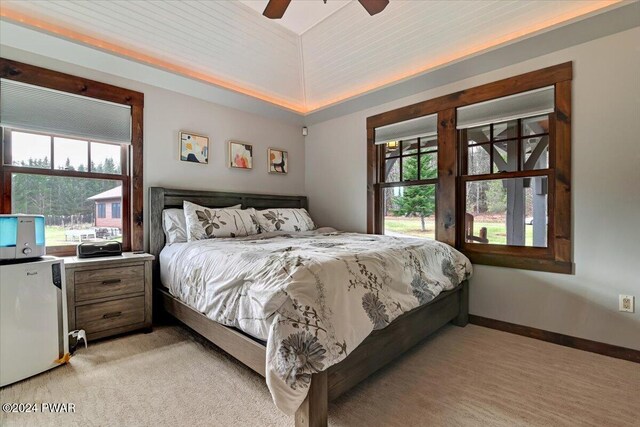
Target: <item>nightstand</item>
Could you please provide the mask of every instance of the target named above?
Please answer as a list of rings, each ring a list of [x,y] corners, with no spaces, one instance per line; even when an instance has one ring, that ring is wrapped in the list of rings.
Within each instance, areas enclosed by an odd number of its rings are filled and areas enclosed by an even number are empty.
[[[88,341],[141,329],[151,330],[152,322],[152,263],[154,255],[125,253],[121,256],[90,258],[64,257],[65,263],[69,330],[85,329]]]

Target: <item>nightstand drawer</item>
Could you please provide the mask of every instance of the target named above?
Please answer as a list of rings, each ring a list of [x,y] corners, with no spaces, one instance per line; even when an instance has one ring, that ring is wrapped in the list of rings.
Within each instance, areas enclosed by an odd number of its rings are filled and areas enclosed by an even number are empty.
[[[85,329],[88,334],[129,325],[141,323],[145,321],[145,296],[134,297],[111,301],[80,306],[76,306],[76,322],[77,328]]]
[[[79,283],[75,284],[75,301],[78,302],[106,297],[130,294],[135,293],[143,293],[145,284],[143,278],[134,278],[126,279],[114,278],[95,282]]]
[[[123,281],[129,279],[144,279],[144,265],[134,265],[132,266],[127,266],[111,268],[106,268],[91,270],[79,271],[75,272],[75,276],[74,278],[76,285],[80,283],[101,282],[119,279]]]
[[[152,325],[152,263],[154,256],[147,254],[138,254],[127,253],[117,257],[89,258],[83,259],[75,257],[65,258],[67,303],[69,330],[84,329],[90,341],[142,329],[150,330]]]

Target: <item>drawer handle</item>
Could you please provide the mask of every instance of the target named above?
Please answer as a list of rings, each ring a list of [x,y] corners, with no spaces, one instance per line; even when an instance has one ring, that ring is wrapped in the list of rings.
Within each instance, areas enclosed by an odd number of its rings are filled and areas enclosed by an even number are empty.
[[[102,281],[102,284],[105,285],[120,283],[121,281],[121,279],[109,279],[111,280],[106,280]]]
[[[113,312],[104,314],[102,317],[104,319],[106,319],[118,317],[122,315],[122,312],[120,311],[116,311],[118,312]]]

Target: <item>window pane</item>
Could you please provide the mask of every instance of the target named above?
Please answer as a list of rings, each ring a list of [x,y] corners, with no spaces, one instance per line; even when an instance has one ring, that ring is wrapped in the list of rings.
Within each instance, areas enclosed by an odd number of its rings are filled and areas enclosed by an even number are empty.
[[[493,156],[494,166],[493,173],[509,171],[517,171],[518,163],[517,141],[510,141],[506,142],[498,142],[494,143],[493,148],[494,152]]]
[[[51,144],[49,136],[40,135],[13,131],[11,134],[11,149],[12,165],[17,166],[24,166],[49,169],[51,165],[50,163],[51,155]]]
[[[121,174],[121,162],[120,160],[121,146],[117,145],[92,142],[90,143],[91,150],[91,172],[114,174]]]
[[[487,206],[487,181],[476,181],[467,183],[466,204],[466,212],[480,213],[488,211]]]
[[[434,137],[425,137],[420,139],[420,150],[421,152],[437,150],[437,136],[432,136]]]
[[[396,182],[400,181],[400,158],[393,158],[385,161],[385,182]]]
[[[437,178],[438,173],[437,164],[437,152],[432,152],[434,153],[422,154],[420,156],[420,179],[430,179]]]
[[[522,170],[545,169],[549,167],[549,138],[547,135],[542,137],[524,139],[522,142],[523,146],[522,150],[524,158],[523,166]]]
[[[392,236],[409,237],[435,238],[435,222],[436,188],[435,183],[426,185],[419,185],[389,188],[385,188],[383,204],[384,214],[384,234]]]
[[[486,145],[475,146],[471,146],[468,148],[467,167],[468,171],[468,175],[472,175],[485,174],[491,173],[490,162],[490,157],[488,151],[490,149],[490,145],[484,144]]]
[[[400,143],[398,142],[390,142],[385,144],[384,143],[385,151],[385,157],[388,157],[399,156],[400,152]]]
[[[535,117],[524,119],[522,121],[522,136],[535,135],[543,134],[548,133],[549,129],[549,124],[548,115],[544,115],[542,116]]]
[[[473,144],[487,142],[490,140],[491,134],[491,130],[489,125],[475,127],[466,129],[466,142],[469,144]]]
[[[504,245],[547,247],[547,177],[531,177],[468,182],[466,186],[466,204],[465,231],[466,241],[472,243],[484,243]]]
[[[113,218],[111,210],[112,203],[121,203],[122,182],[117,180],[104,180],[37,175],[33,174],[12,174],[12,213],[37,214],[45,215],[45,242],[47,246],[55,246],[76,244],[82,241],[112,239],[121,241],[122,233],[122,218]],[[104,217],[98,218],[98,209],[105,209],[99,213]],[[101,204],[105,208],[97,208]]]
[[[88,142],[84,141],[54,137],[54,168],[57,169],[77,171],[88,171]]]
[[[404,155],[408,155],[417,153],[418,149],[418,144],[417,139],[412,139],[410,140],[406,140],[402,141],[402,154]]]
[[[402,180],[405,181],[418,180],[418,170],[417,159],[418,159],[417,155],[407,157],[402,157]]]
[[[517,138],[517,134],[518,124],[517,120],[507,122],[499,123],[494,124],[493,129],[493,140],[501,140]]]

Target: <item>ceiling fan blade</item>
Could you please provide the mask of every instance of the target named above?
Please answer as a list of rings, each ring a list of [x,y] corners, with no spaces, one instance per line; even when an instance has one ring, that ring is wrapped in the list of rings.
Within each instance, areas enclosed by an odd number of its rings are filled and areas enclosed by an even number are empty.
[[[281,19],[289,5],[291,0],[270,0],[265,9],[263,15],[271,19]]]
[[[389,3],[389,0],[359,0],[362,6],[366,9],[368,13],[372,16],[384,10]]]

